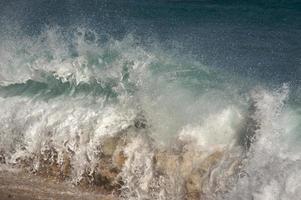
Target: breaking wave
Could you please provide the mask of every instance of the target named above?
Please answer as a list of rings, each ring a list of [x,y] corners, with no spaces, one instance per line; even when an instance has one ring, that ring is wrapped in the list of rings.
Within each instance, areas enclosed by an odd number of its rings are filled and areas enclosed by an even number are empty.
[[[59,28],[47,28],[41,35],[30,38],[11,38],[7,40],[1,40],[0,59],[0,160],[2,164],[27,170],[41,175],[55,177],[81,185],[95,185],[115,194],[121,199],[276,199],[297,199],[300,195],[301,166],[299,138],[301,113],[300,108],[294,101],[290,101],[290,88],[289,84],[274,88],[258,84],[247,79],[235,77],[226,72],[208,67],[184,54],[180,56],[156,47],[146,48],[130,35],[120,40],[112,39],[104,40],[92,30],[77,29],[70,35],[63,34]]]

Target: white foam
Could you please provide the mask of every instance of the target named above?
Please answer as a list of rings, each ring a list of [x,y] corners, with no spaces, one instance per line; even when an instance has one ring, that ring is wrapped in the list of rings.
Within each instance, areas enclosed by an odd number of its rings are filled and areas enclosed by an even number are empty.
[[[233,145],[236,141],[238,135],[237,131],[239,130],[238,127],[243,119],[242,115],[239,112],[235,107],[228,107],[223,110],[219,113],[213,114],[208,116],[208,118],[204,120],[204,122],[199,125],[188,125],[183,128],[179,135],[179,140],[189,140],[196,141],[201,148],[209,150],[209,149],[218,147],[229,146]]]
[[[286,127],[292,124],[287,123],[286,117],[282,117],[287,115],[287,109],[285,106],[285,102],[288,97],[288,86],[285,85],[277,91],[268,91],[263,89],[255,90],[253,94],[256,100],[256,112],[254,113],[254,117],[258,123],[259,127],[256,132],[256,139],[254,143],[251,147],[245,168],[246,175],[240,179],[232,192],[228,195],[227,199],[254,199],[263,200],[268,199],[295,200],[299,199],[301,186],[299,179],[299,172],[301,168],[300,152],[295,148],[291,148],[292,146],[287,139],[291,133],[287,130],[294,130]]]

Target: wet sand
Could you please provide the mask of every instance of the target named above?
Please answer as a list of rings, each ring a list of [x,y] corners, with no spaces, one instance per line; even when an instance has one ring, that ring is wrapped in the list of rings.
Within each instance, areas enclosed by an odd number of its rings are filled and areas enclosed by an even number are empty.
[[[63,200],[97,200],[115,200],[116,198],[111,195],[105,195],[98,192],[73,186],[72,184],[55,180],[48,179],[33,175],[22,172],[14,172],[6,170],[0,170],[0,200]]]

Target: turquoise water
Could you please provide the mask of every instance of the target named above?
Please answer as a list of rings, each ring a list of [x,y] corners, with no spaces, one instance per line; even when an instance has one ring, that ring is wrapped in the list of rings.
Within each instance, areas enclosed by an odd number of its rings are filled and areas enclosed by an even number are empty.
[[[215,147],[229,150],[239,148],[244,156],[246,164],[243,170],[247,175],[234,181],[230,190],[225,194],[217,195],[215,199],[298,199],[300,195],[301,166],[300,157],[301,128],[300,51],[301,16],[300,5],[297,1],[259,1],[255,3],[236,3],[209,1],[59,1],[46,2],[26,1],[21,3],[11,2],[1,2],[0,61],[0,152],[4,155],[6,164],[15,164],[19,160],[41,153],[50,146],[60,153],[70,149],[74,152],[73,168],[75,181],[83,175],[82,171],[92,168],[99,144],[103,137],[121,132],[134,123],[138,116],[143,116],[149,130],[149,134],[158,145],[168,146],[175,141],[190,138],[197,144],[196,148],[208,151]]]

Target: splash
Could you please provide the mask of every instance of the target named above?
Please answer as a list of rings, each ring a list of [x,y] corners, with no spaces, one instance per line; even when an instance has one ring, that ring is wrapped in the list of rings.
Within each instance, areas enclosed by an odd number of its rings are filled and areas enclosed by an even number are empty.
[[[290,145],[288,141],[291,136],[297,134],[299,130],[292,128],[296,125],[292,125],[286,120],[287,116],[292,114],[292,112],[286,104],[287,99],[289,95],[288,85],[285,85],[277,91],[255,90],[253,94],[255,101],[256,110],[253,117],[257,121],[258,126],[254,140],[247,158],[244,171],[247,175],[240,179],[232,192],[228,195],[227,199],[296,199],[300,195],[298,188],[300,188],[298,171],[300,171],[300,159],[298,151],[295,147]],[[291,116],[296,117],[296,113]]]
[[[71,35],[62,33],[59,28],[47,28],[41,35],[31,38],[13,38],[1,41],[0,84],[0,162],[9,167],[21,168],[33,173],[72,182],[77,185],[94,185],[114,194],[121,199],[292,199],[298,197],[300,162],[296,139],[299,128],[300,112],[294,110],[292,105],[288,103],[290,86],[286,85],[275,91],[264,86],[253,89],[253,85],[246,85],[244,80],[237,80],[220,71],[212,69],[184,55],[179,56],[155,47],[147,49],[130,35],[121,40],[109,39],[105,41],[93,31],[84,29],[76,29]]]

